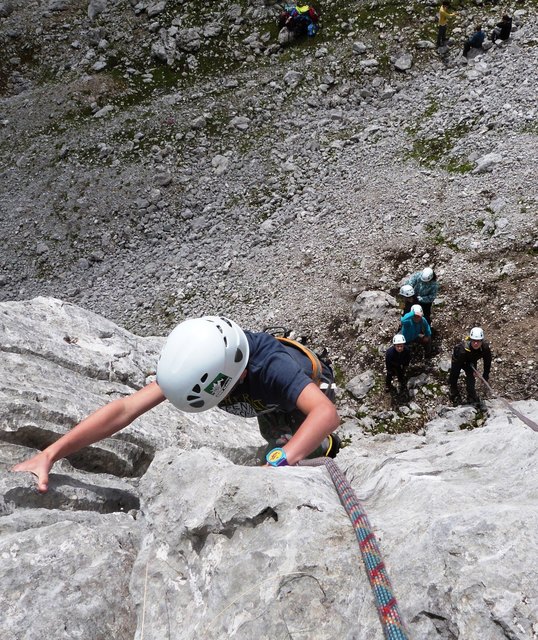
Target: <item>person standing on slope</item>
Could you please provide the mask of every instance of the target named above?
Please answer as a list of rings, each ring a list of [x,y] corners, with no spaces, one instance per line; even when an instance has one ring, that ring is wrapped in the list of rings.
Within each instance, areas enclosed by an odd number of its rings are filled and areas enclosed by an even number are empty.
[[[411,360],[411,353],[409,348],[406,344],[406,339],[404,335],[400,334],[396,334],[392,340],[392,345],[385,353],[386,375],[385,385],[387,391],[392,392],[394,389],[392,382],[393,377],[396,376],[400,386],[400,394],[404,396],[407,392],[406,372]]]
[[[447,40],[446,36],[447,30],[448,19],[455,16],[457,14],[449,12],[450,6],[450,2],[446,0],[441,3],[438,15],[438,30],[436,46],[439,48],[443,46]]]
[[[399,292],[400,298],[401,315],[403,316],[409,312],[414,304],[418,304],[418,300],[415,292],[414,287],[408,284],[403,284],[400,288]]]
[[[451,363],[451,367],[449,376],[450,398],[454,403],[458,403],[460,399],[458,387],[458,379],[462,370],[465,372],[465,377],[468,403],[473,404],[479,404],[480,400],[476,392],[475,385],[476,370],[479,360],[483,359],[483,372],[482,377],[488,382],[491,367],[492,357],[491,350],[488,343],[484,338],[484,330],[480,327],[474,327],[466,338],[454,347]]]

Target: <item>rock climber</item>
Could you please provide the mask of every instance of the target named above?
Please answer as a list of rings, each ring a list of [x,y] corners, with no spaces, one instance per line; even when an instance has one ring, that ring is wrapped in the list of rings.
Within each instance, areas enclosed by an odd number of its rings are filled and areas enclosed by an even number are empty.
[[[474,327],[466,338],[454,347],[451,363],[451,367],[449,376],[450,396],[451,401],[457,404],[461,400],[458,387],[458,379],[462,370],[465,372],[466,380],[467,399],[470,404],[479,404],[480,400],[476,392],[475,385],[476,369],[479,360],[483,359],[483,372],[482,376],[487,382],[490,373],[492,357],[491,350],[488,343],[484,338],[484,330],[480,327]]]
[[[438,293],[439,285],[436,274],[431,267],[427,267],[420,271],[415,273],[410,276],[406,284],[411,285],[414,289],[417,300],[424,312],[424,316],[431,328],[431,311],[432,305]]]
[[[394,336],[392,340],[392,345],[385,353],[386,375],[386,390],[390,392],[395,391],[392,382],[393,377],[396,376],[400,386],[399,393],[403,395],[407,393],[406,372],[411,360],[411,353],[409,348],[406,343],[406,339],[404,335],[400,333]]]
[[[408,284],[403,284],[399,291],[400,299],[401,315],[403,316],[411,310],[411,306],[419,302],[415,293],[414,287]]]
[[[430,326],[424,315],[421,305],[412,305],[410,312],[404,315],[401,319],[401,332],[405,338],[407,345],[414,343],[421,344],[424,348],[426,358],[432,355],[432,343]]]
[[[204,411],[217,406],[236,415],[259,418],[260,430],[268,443],[266,459],[270,466],[293,465],[305,457],[335,456],[339,448],[339,438],[332,434],[339,424],[339,417],[333,401],[335,396],[332,370],[328,364],[320,361],[320,373],[317,385],[312,379],[313,361],[301,349],[281,343],[270,333],[245,331],[233,321],[224,317],[206,316],[201,318],[184,320],[171,332],[162,350],[157,367],[157,379],[131,395],[117,399],[95,411],[58,440],[33,457],[13,467],[13,471],[28,471],[37,476],[39,492],[47,492],[49,472],[55,462],[126,427],[138,417],[167,399],[180,410],[194,413]]]

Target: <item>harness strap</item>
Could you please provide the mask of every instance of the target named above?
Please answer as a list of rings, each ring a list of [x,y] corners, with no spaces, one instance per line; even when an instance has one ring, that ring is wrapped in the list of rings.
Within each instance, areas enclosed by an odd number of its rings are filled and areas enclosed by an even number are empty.
[[[320,387],[322,380],[322,365],[317,355],[303,344],[290,338],[279,336],[275,336],[278,341],[285,345],[293,347],[302,352],[310,360],[312,367],[312,372],[311,377],[314,383],[319,387]]]

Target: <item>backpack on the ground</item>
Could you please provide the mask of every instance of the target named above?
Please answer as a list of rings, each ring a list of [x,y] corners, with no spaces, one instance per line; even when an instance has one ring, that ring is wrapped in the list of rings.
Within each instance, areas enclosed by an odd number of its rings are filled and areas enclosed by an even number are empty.
[[[306,35],[309,36],[314,36],[319,29],[319,17],[314,8],[308,5],[286,5],[283,12],[279,15],[279,29],[286,28],[297,37]]]

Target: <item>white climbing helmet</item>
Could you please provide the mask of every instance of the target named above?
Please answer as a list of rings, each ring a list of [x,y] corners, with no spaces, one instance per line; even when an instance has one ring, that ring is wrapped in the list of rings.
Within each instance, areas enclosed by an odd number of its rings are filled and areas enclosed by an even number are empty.
[[[423,310],[421,305],[416,304],[411,306],[411,312],[415,313],[414,314],[422,317],[424,314]]]
[[[201,412],[216,406],[232,389],[247,366],[249,354],[249,345],[244,331],[234,322],[224,317],[212,316],[205,316],[198,319],[189,319],[176,326],[169,336],[161,353],[157,367],[157,382],[166,398],[177,408],[186,412]]]
[[[483,341],[484,337],[484,332],[482,328],[480,327],[473,327],[470,332],[470,336],[471,340]]]
[[[434,273],[432,268],[428,267],[425,267],[421,273],[420,279],[424,282],[428,282],[432,280]]]
[[[397,334],[393,337],[392,342],[395,345],[401,344],[405,344],[406,343],[406,339],[404,335],[402,334]]]
[[[400,287],[400,294],[404,297],[410,298],[414,296],[415,295],[415,291],[412,285],[406,284]]]

